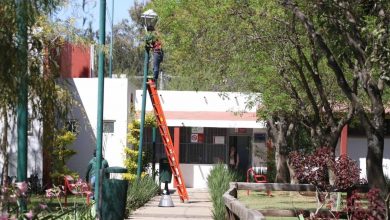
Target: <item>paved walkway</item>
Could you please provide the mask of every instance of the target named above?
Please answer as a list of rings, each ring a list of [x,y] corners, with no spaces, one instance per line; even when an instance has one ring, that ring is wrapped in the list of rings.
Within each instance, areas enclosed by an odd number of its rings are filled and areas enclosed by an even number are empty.
[[[180,220],[187,219],[212,220],[212,203],[208,191],[205,189],[196,189],[188,188],[187,191],[189,195],[190,203],[181,203],[180,199],[176,192],[171,195],[174,205],[174,207],[158,207],[161,196],[157,196],[153,198],[146,204],[142,207],[133,212],[128,219],[141,220],[146,220],[169,219]]]

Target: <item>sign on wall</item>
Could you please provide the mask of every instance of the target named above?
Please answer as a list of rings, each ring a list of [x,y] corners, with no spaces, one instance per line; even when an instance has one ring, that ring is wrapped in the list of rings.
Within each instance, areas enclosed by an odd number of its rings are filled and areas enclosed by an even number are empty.
[[[214,144],[225,144],[225,136],[214,136]]]
[[[191,134],[191,143],[204,143],[204,135],[202,134],[193,134],[195,133]]]
[[[192,133],[203,134],[204,132],[204,128],[202,127],[192,127],[191,131],[192,129]]]

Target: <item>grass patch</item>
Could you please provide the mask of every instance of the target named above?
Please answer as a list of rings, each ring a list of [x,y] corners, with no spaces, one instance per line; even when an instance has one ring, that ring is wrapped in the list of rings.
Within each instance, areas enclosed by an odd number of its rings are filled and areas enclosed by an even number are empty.
[[[49,199],[43,195],[34,194],[27,197],[27,212],[31,212],[33,215],[33,219],[44,219],[48,220],[55,219],[71,219],[86,220],[93,219],[91,209],[93,205],[86,205],[86,198],[84,197],[73,195],[69,195],[67,201],[67,206],[65,206],[64,197],[60,198],[61,205],[56,198]],[[18,216],[18,219],[27,219],[26,217],[22,218],[25,214],[18,213],[18,205],[15,203],[8,203],[6,207],[9,214],[14,217]]]
[[[291,210],[297,213],[304,210],[307,211],[315,212],[317,205],[317,201],[314,193],[301,194],[298,192],[286,192],[282,191],[272,192],[272,196],[268,196],[266,192],[262,191],[250,191],[250,195],[247,195],[247,190],[238,190],[238,200],[247,207],[251,209],[262,211],[263,210]],[[284,220],[297,219],[297,217],[288,217],[266,216],[267,220],[269,219],[274,220],[279,219]],[[342,203],[341,210],[345,209],[346,203],[346,195],[344,192],[342,195]],[[319,210],[323,211],[328,211],[330,208],[325,206]]]
[[[314,196],[303,196],[296,192],[272,192],[272,196],[268,196],[266,192],[251,191],[249,196],[246,190],[238,190],[238,199],[244,204],[251,209],[262,210],[270,209],[271,210],[285,209],[292,210],[296,209],[300,210],[305,209],[316,209],[317,204],[316,200]]]

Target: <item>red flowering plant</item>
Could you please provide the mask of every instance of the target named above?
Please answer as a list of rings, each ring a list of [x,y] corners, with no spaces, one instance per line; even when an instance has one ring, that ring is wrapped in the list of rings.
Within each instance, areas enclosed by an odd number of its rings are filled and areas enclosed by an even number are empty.
[[[333,205],[334,201],[327,199],[331,192],[345,190],[349,189],[360,182],[359,176],[360,170],[357,165],[356,162],[346,156],[341,156],[336,159],[332,150],[327,147],[322,147],[317,149],[311,154],[305,154],[300,152],[294,151],[289,154],[290,164],[294,170],[295,176],[300,183],[305,183],[314,185],[317,189],[316,196],[318,204],[317,209],[314,215],[317,215],[320,209],[324,207],[325,204]]]
[[[386,211],[385,204],[383,200],[380,195],[380,191],[377,189],[371,189],[365,196],[360,194],[356,192],[353,192],[352,196],[348,198],[347,202],[347,206],[345,210],[348,215],[348,219],[353,220],[359,220],[363,219],[372,220],[383,220],[387,219],[386,216]],[[361,201],[365,199],[367,201]]]

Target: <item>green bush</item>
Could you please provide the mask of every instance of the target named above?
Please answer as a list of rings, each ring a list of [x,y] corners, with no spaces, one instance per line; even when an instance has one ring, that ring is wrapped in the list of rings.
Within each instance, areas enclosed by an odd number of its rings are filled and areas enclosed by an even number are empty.
[[[222,197],[225,192],[229,189],[229,183],[234,181],[237,179],[236,178],[235,174],[227,169],[226,165],[222,164],[217,164],[210,172],[210,174],[207,179],[209,191],[213,205],[213,218],[218,220],[223,219],[225,219],[226,214],[225,213],[225,207],[223,197]]]
[[[129,187],[127,197],[127,208],[131,211],[136,209],[142,206],[158,193],[159,186],[158,186],[151,176],[144,176],[138,181],[134,180]]]

